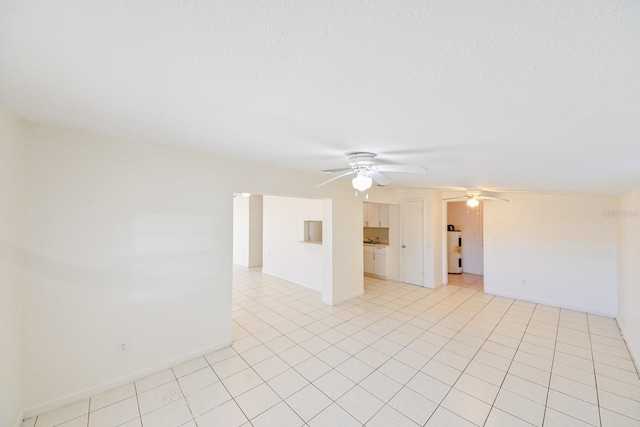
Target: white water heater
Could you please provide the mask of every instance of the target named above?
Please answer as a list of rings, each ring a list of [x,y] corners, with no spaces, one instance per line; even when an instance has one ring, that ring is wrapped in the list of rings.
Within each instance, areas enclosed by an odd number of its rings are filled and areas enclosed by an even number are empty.
[[[448,273],[458,274],[462,273],[462,231],[447,231],[448,239]]]

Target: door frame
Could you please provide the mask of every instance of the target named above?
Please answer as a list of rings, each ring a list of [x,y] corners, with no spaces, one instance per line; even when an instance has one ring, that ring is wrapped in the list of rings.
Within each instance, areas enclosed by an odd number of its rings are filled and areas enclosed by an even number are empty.
[[[402,246],[404,242],[403,213],[403,204],[409,202],[419,202],[421,209],[421,229],[420,238],[421,242],[420,247],[422,253],[421,260],[422,274],[421,272],[422,283],[416,286],[425,287],[425,270],[426,262],[425,239],[425,226],[424,219],[425,203],[424,199],[417,198],[413,199],[404,199],[399,201],[399,211],[400,239],[400,282],[404,284],[404,263],[403,250]]]
[[[442,238],[444,243],[442,246],[442,272],[443,276],[442,281],[443,285],[448,285],[448,263],[447,238],[448,212],[448,203],[460,201],[462,200],[443,200],[442,207],[442,222],[441,226],[442,234]],[[483,210],[481,227],[482,233],[482,242],[481,244],[482,252],[481,256],[482,260],[482,264],[483,278],[485,273],[485,239],[486,237],[484,232],[486,216],[486,211],[483,205]]]

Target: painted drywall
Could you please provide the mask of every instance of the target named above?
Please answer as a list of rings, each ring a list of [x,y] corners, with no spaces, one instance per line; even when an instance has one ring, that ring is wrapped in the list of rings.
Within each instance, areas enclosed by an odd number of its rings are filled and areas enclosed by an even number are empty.
[[[21,255],[20,231],[22,199],[22,154],[23,124],[20,119],[4,109],[0,107],[0,344],[0,426],[20,426],[23,413],[23,375],[22,352],[23,348],[21,278]]]
[[[356,198],[347,180],[315,188],[324,177],[320,174],[306,174],[222,159],[200,153],[169,149],[145,143],[35,124],[26,126],[24,153],[24,238],[25,248],[24,301],[24,381],[26,414],[33,415],[89,396],[231,343],[231,291],[233,191],[322,199],[323,240],[322,300],[331,305],[363,294],[362,249],[362,197]],[[375,189],[375,193],[391,200],[390,189]],[[122,354],[116,349],[124,341],[130,350]]]
[[[535,302],[615,317],[616,311],[616,221],[603,216],[603,211],[616,209],[616,197],[600,197],[528,194],[508,194],[509,202],[484,202],[484,255],[485,259],[484,282],[485,292]]]
[[[250,233],[249,222],[249,198],[237,195],[233,199],[233,263],[246,267],[249,267],[249,237]]]
[[[323,253],[326,249],[325,244],[308,243],[304,242],[304,221],[323,221],[323,200],[287,197],[269,196],[263,196],[263,272],[289,281],[317,291],[322,292],[323,286],[323,276],[322,272],[325,268]]]
[[[233,200],[233,262],[246,267],[256,267],[262,265],[262,233],[263,216],[262,209],[262,196],[258,195],[250,195],[248,196],[236,195]]]
[[[603,214],[617,221],[617,233],[618,291],[617,297],[618,307],[618,323],[637,367],[640,365],[640,290],[638,268],[638,260],[640,260],[640,208],[640,188],[619,197],[616,211],[603,212]]]
[[[231,343],[232,191],[228,181],[218,179],[217,174],[226,173],[223,163],[218,165],[199,155],[136,142],[43,126],[33,125],[27,129],[24,151],[24,220],[25,270],[24,277],[25,405],[27,414],[34,414],[112,387]],[[129,351],[120,354],[118,347],[125,342]]]
[[[250,195],[249,212],[249,258],[248,267],[257,267],[262,265],[263,259],[263,197],[259,195]]]
[[[462,231],[462,264],[463,272],[480,275],[483,275],[483,261],[482,246],[483,242],[482,231],[482,216],[483,202],[480,202],[479,206],[472,208],[467,206],[466,202],[447,202],[447,224],[453,224],[456,230]]]

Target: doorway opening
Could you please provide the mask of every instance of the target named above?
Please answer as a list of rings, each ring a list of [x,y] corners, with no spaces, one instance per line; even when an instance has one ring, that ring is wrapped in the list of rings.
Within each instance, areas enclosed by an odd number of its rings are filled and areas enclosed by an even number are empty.
[[[483,230],[483,204],[482,200],[477,207],[469,207],[465,201],[446,202],[447,239],[445,263],[448,277],[448,284],[474,288],[483,291],[484,263]]]

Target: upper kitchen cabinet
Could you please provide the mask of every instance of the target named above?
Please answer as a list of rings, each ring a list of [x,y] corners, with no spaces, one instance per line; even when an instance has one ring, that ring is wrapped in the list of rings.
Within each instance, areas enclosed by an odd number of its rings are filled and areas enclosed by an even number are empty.
[[[385,204],[371,203],[365,202],[363,210],[363,221],[364,227],[385,228],[389,228],[389,206]]]

